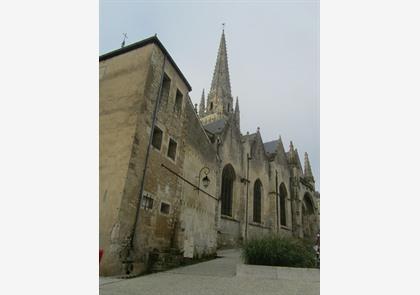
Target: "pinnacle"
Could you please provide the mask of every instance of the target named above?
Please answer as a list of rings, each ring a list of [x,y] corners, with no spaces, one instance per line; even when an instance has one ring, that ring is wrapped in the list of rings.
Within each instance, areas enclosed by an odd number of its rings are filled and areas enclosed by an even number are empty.
[[[205,92],[203,87],[203,89],[201,99],[199,107],[199,116],[202,117],[204,116],[205,110]]]
[[[292,151],[293,153],[294,149],[293,142],[291,141],[290,140],[289,151]]]
[[[314,179],[313,176],[311,169],[311,164],[310,166],[309,158],[307,152],[305,152],[304,157],[304,176],[312,180]]]

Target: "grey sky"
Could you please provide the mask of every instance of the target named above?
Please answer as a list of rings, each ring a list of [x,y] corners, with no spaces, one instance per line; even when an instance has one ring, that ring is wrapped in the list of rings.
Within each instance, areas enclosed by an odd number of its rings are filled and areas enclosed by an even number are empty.
[[[264,142],[277,139],[280,134],[287,151],[291,139],[299,152],[302,165],[304,159],[303,152],[308,152],[318,189],[320,178],[319,150],[320,146],[319,113],[319,1],[299,1],[266,1],[252,3],[243,1],[239,3],[229,2],[224,4],[213,1],[206,1],[200,4],[183,1],[179,3],[130,1],[100,1],[100,54],[119,48],[122,41],[122,33],[126,32],[128,36],[126,45],[146,38],[156,33],[190,83],[193,89],[190,96],[194,103],[199,103],[202,89],[206,88],[206,95],[210,86],[221,34],[222,22],[226,23],[225,30],[228,54],[232,94],[239,97],[242,133],[254,133],[259,125]]]

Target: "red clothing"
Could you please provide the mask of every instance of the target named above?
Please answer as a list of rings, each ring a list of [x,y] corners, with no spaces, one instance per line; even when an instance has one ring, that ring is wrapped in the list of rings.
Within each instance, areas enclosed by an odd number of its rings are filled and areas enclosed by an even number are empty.
[[[103,249],[100,249],[99,252],[99,262],[100,262],[103,255]]]

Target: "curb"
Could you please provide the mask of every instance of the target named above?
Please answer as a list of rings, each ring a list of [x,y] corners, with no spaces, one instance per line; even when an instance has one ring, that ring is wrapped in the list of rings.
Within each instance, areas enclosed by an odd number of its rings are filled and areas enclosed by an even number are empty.
[[[304,268],[282,267],[255,265],[237,264],[236,269],[236,277],[258,278],[262,278],[276,280],[284,279],[288,280],[301,281],[316,282],[320,282],[320,269]]]

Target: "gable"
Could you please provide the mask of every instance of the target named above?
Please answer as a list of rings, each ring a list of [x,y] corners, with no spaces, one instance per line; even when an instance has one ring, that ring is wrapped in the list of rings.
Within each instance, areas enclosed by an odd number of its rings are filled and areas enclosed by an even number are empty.
[[[284,165],[288,165],[287,157],[281,138],[278,138],[280,139],[264,143],[264,147],[268,158],[271,161],[275,160],[279,163]]]
[[[262,141],[261,135],[258,131],[255,135],[255,136],[251,142],[251,154],[252,158],[260,160],[267,160],[266,150]]]

